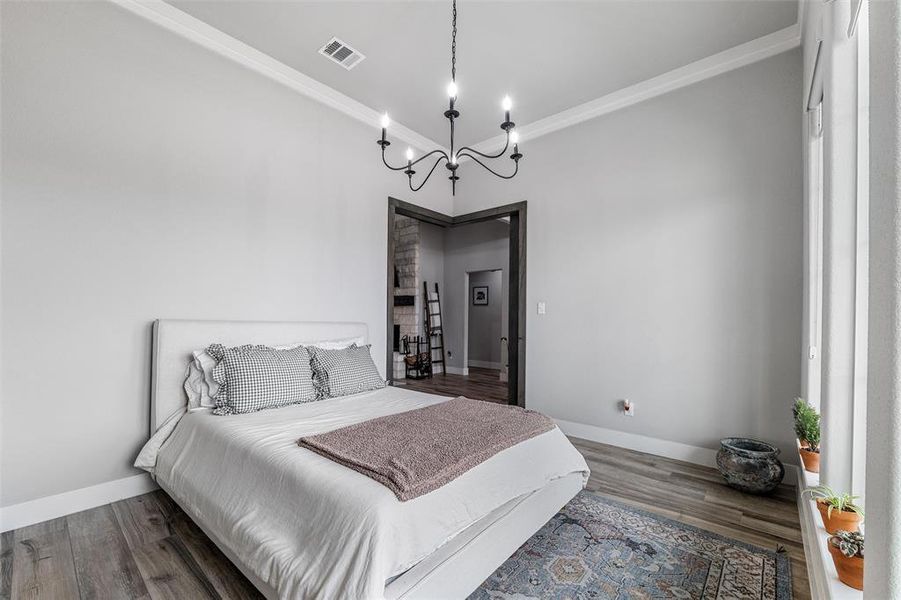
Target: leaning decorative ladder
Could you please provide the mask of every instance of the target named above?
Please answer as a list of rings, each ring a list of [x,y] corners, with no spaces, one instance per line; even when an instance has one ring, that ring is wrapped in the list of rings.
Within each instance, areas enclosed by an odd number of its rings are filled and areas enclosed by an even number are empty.
[[[440,365],[442,374],[446,374],[445,347],[443,333],[443,324],[439,288],[438,283],[434,283],[434,292],[429,292],[427,282],[423,281],[424,293],[424,301],[423,305],[425,316],[425,328],[426,336],[430,343],[430,356],[432,359],[432,373],[434,373],[434,365]],[[440,353],[438,358],[433,357],[436,350]],[[432,342],[433,338],[437,338],[437,344]]]

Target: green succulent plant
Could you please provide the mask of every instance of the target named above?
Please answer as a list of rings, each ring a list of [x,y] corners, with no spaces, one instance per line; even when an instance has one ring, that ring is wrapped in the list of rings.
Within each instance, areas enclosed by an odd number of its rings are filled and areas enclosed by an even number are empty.
[[[857,532],[850,532],[839,530],[829,538],[829,543],[838,548],[841,553],[848,558],[856,557],[864,558],[864,537],[863,533]]]
[[[800,404],[796,403],[795,408],[797,410],[794,427],[797,437],[806,441],[808,445],[807,449],[814,452],[819,452],[820,436],[820,416],[818,412],[805,401]]]
[[[864,509],[854,502],[859,497],[845,493],[838,493],[828,486],[824,485],[817,486],[805,489],[802,493],[809,495],[812,499],[819,500],[827,505],[827,516],[831,518],[833,510],[854,512],[864,518]]]

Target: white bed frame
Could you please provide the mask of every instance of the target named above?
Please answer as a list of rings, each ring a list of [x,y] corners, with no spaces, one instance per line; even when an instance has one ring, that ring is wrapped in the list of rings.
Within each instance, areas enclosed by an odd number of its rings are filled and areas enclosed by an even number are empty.
[[[389,583],[385,589],[385,599],[439,598],[465,598],[474,590],[563,506],[583,488],[582,475],[575,473],[556,480],[541,489],[506,504],[471,526],[428,557]],[[186,397],[183,387],[186,367],[193,351],[215,341],[227,345],[257,343],[275,346],[300,342],[357,337],[368,339],[368,327],[362,323],[157,320],[153,327],[151,395],[151,435],[169,418],[185,409]],[[205,523],[179,500],[179,490],[160,485],[172,497],[249,580],[268,598],[277,598],[276,589],[260,579],[233,555],[229,541],[213,535]]]

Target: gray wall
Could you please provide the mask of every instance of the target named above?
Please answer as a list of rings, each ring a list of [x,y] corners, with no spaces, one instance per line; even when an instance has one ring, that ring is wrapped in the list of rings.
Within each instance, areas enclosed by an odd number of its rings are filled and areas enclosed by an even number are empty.
[[[2,314],[2,496],[3,506],[133,475],[131,464],[148,431],[150,323],[160,317],[279,320],[351,320],[368,322],[379,369],[384,355],[386,213],[389,194],[409,200],[404,177],[384,169],[373,141],[378,132],[108,3],[4,3],[2,13]],[[436,184],[416,195],[415,202],[443,212],[452,211],[446,187]]]
[[[434,290],[434,284],[438,282],[440,294],[444,295],[444,256],[445,228],[427,223],[421,222],[420,227],[420,266],[421,280],[428,283],[428,287],[430,291]],[[418,296],[423,294],[420,288]]]
[[[794,462],[789,404],[800,388],[798,352],[801,323],[802,240],[800,54],[795,50],[521,145],[524,155],[519,176],[510,182],[498,180],[467,164],[460,173],[466,179],[455,199],[455,215],[520,200],[528,200],[527,359],[527,405],[557,418],[710,448],[724,435],[752,435],[781,444],[785,461]],[[636,417],[621,417],[617,402],[624,397],[636,401]],[[547,301],[547,315],[536,315],[536,302]]]
[[[443,308],[445,319],[446,347],[453,355],[448,357],[448,367],[459,369],[465,368],[464,355],[464,339],[465,317],[470,302],[469,291],[465,283],[466,272],[503,269],[505,279],[502,286],[505,293],[502,299],[502,336],[507,334],[507,273],[509,265],[509,225],[502,221],[494,220],[447,229],[445,233],[445,250],[444,265],[445,289],[442,293]]]
[[[492,363],[491,368],[499,368],[501,360],[500,341],[503,328],[502,308],[506,295],[503,289],[504,271],[483,271],[471,273],[469,282],[470,298],[468,305],[469,314],[468,359],[469,366],[489,366],[472,363]],[[471,300],[473,287],[487,286],[489,290],[487,305],[474,305]]]

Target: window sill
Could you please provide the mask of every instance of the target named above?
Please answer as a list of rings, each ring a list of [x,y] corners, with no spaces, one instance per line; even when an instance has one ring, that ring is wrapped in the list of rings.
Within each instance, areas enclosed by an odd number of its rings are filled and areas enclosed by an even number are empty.
[[[824,527],[815,502],[800,493],[806,488],[819,485],[819,475],[805,470],[802,461],[798,469],[798,499],[799,513],[812,598],[828,600],[862,600],[864,593],[842,583],[838,578],[836,570],[826,544],[829,536]]]

